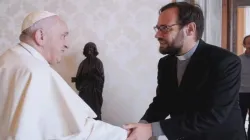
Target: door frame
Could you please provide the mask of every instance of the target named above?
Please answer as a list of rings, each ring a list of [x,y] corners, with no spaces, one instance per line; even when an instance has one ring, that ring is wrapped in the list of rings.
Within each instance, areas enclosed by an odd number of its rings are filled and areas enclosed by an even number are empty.
[[[228,20],[228,26],[229,30],[228,30],[229,32],[227,36],[228,36],[228,50],[232,52],[237,53],[237,24],[238,26],[237,20],[238,16],[237,18],[237,8],[243,6],[250,6],[250,0],[227,0],[228,4],[228,15],[229,13]]]

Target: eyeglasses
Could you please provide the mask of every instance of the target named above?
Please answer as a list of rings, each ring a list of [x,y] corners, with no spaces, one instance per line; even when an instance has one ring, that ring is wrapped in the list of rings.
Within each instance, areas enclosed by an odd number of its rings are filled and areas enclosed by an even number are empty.
[[[180,24],[173,24],[171,25],[165,25],[155,26],[154,29],[156,32],[160,31],[164,33],[166,33],[170,31],[173,26],[178,25]]]

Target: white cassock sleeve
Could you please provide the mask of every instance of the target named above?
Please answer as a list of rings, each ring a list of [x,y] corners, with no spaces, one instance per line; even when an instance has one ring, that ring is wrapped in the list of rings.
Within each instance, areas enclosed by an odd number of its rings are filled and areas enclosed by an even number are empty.
[[[125,140],[127,137],[127,131],[121,128],[101,121],[97,121],[93,119],[97,116],[90,108],[71,88],[61,77],[60,75],[51,68],[46,66],[35,65],[31,67],[22,69],[17,69],[13,68],[9,69],[1,69],[0,76],[1,81],[5,81],[5,83],[0,86],[1,95],[0,104],[0,139],[17,140]]]

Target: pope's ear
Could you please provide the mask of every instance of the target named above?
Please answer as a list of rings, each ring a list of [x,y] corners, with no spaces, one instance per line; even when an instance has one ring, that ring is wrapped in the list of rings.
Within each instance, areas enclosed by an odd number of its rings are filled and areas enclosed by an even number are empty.
[[[44,31],[45,30],[39,29],[35,31],[33,35],[35,41],[38,46],[43,46],[45,42],[45,38],[44,34],[45,36]]]

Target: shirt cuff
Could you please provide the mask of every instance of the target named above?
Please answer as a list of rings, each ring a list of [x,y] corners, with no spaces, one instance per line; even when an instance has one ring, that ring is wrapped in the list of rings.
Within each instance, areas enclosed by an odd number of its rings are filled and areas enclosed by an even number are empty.
[[[152,124],[152,136],[155,136],[156,137],[164,135],[164,134],[161,127],[159,122],[155,122],[153,123]]]

